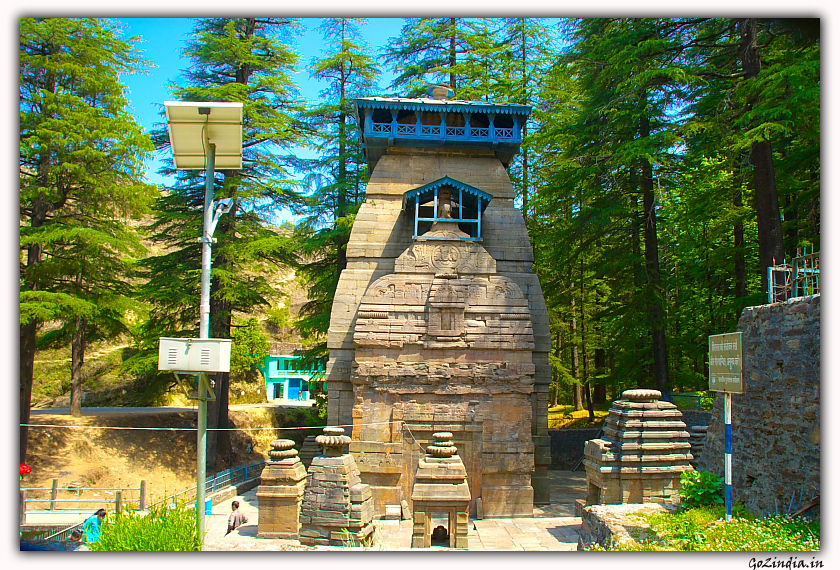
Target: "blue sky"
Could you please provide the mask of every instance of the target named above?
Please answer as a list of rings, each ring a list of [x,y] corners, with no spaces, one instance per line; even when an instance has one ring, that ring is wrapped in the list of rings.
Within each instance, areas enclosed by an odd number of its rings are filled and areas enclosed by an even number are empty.
[[[120,18],[126,36],[140,36],[144,41],[139,45],[144,57],[155,65],[145,74],[137,74],[122,77],[129,89],[128,95],[134,112],[140,122],[147,131],[165,120],[160,115],[163,102],[172,99],[169,84],[181,82],[181,71],[187,68],[189,61],[181,57],[188,35],[192,30],[194,21],[187,18]],[[321,20],[317,18],[304,18],[303,22],[306,30],[304,34],[296,38],[296,50],[301,56],[301,70],[294,76],[302,96],[313,101],[317,99],[319,91],[326,86],[322,83],[311,79],[305,68],[313,58],[322,56],[322,36],[317,30]],[[399,18],[373,18],[360,28],[366,40],[375,52],[390,38],[398,34],[404,22]],[[161,184],[172,183],[169,179],[157,174],[161,159],[156,157],[149,163],[148,182]],[[383,91],[391,75],[379,81]],[[278,212],[278,219],[289,219],[287,215]]]

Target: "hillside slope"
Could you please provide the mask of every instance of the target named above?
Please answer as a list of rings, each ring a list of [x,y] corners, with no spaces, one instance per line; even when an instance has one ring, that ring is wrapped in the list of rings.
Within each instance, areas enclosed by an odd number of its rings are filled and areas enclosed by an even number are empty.
[[[80,419],[61,414],[36,414],[32,416],[32,424],[76,427],[31,427],[27,462],[34,470],[20,486],[26,487],[50,487],[52,478],[58,478],[60,487],[74,486],[102,488],[139,488],[141,479],[147,481],[149,500],[153,501],[195,485],[196,469],[196,413],[192,411],[169,411],[163,408],[158,411],[138,413],[132,412],[91,415],[94,411],[88,408]],[[319,433],[321,428],[311,427],[318,422],[308,408],[254,407],[230,412],[232,426],[238,429],[232,433],[232,465],[244,465],[265,460],[273,439],[288,438],[300,442],[310,433]],[[84,495],[93,498],[114,499],[103,491]],[[136,429],[102,429],[100,428],[128,427]],[[219,465],[227,469],[227,462],[219,460]],[[307,429],[277,429],[285,427],[302,427]],[[61,498],[72,498],[65,493]],[[87,509],[94,504],[84,504]]]

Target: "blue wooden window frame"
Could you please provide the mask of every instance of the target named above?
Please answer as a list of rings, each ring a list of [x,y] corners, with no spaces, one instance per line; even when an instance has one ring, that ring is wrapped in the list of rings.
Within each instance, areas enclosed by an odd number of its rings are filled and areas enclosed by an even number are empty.
[[[404,209],[409,212],[413,203],[414,226],[413,239],[443,239],[431,237],[425,238],[419,232],[420,222],[452,222],[474,224],[476,229],[475,236],[464,238],[458,238],[462,241],[481,241],[482,217],[484,211],[492,198],[491,195],[478,189],[447,176],[434,182],[408,192],[404,195]],[[437,216],[439,191],[442,186],[447,186],[457,191],[458,195],[458,218],[441,218]],[[434,216],[430,217],[420,217],[420,202],[423,196],[432,195]],[[476,218],[464,218],[464,212],[465,196],[471,196],[476,198]]]

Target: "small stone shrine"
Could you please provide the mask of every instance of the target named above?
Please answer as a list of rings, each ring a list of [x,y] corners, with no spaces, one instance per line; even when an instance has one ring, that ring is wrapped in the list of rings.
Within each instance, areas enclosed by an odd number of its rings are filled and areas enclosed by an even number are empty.
[[[634,503],[671,503],[680,490],[680,476],[683,471],[694,470],[689,463],[693,458],[690,452],[689,434],[682,419],[682,414],[673,403],[658,400],[662,394],[655,390],[628,390],[622,393],[622,399],[613,403],[606,421],[602,439],[589,440],[585,446],[585,467],[588,484],[586,505]]]
[[[361,483],[358,468],[352,455],[343,452],[350,440],[344,433],[343,427],[324,427],[324,434],[316,438],[316,442],[323,447],[325,453],[314,457],[309,468],[300,517],[300,542],[305,545],[326,545],[343,546],[348,540],[361,542],[373,532],[373,509],[369,485]]]
[[[262,538],[298,539],[300,507],[304,492],[306,476],[306,469],[299,459],[294,440],[280,439],[271,442],[272,449],[269,453],[269,460],[261,475],[261,483],[256,493],[260,506],[260,513],[257,536]]]
[[[534,505],[549,502],[547,468],[551,461],[547,424],[551,339],[547,311],[538,279],[532,270],[533,254],[522,214],[514,205],[515,193],[506,167],[518,151],[530,106],[454,100],[447,88],[437,87],[427,99],[371,97],[354,101],[371,174],[347,247],[347,264],[340,277],[332,309],[328,338],[330,357],[325,377],[329,386],[328,421],[335,425],[353,425],[349,449],[357,461],[363,482],[371,484],[376,514],[379,518],[411,497],[417,467],[436,432],[451,432],[467,473],[473,515],[480,497],[487,517],[532,517]]]
[[[414,505],[412,541],[411,547],[430,547],[432,538],[431,524],[435,515],[445,514],[448,518],[449,547],[468,549],[468,529],[470,494],[465,467],[451,442],[452,432],[438,432],[433,434],[435,440],[433,444],[428,446],[425,458],[420,460],[416,474],[411,498]]]

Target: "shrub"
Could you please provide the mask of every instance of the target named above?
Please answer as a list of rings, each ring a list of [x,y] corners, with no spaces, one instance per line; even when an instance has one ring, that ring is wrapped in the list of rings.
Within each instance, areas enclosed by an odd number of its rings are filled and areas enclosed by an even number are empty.
[[[759,519],[747,512],[743,505],[736,505],[733,511],[733,520],[724,522],[725,506],[687,508],[675,513],[660,513],[645,516],[660,540],[621,543],[608,546],[606,550],[632,551],[643,550],[718,551],[807,551],[820,549],[820,521],[811,522],[800,518],[773,516]],[[588,550],[605,550],[597,545]]]
[[[819,522],[809,522],[803,519],[786,516],[773,516],[760,519],[750,520],[735,518],[728,522],[719,521],[710,526],[706,531],[707,542],[703,546],[702,550],[719,551],[807,551],[820,549],[820,538]]]
[[[681,487],[680,494],[682,502],[686,507],[705,506],[724,503],[724,499],[720,496],[723,483],[722,479],[716,475],[712,473],[704,471],[684,471],[681,475]]]
[[[697,395],[701,397],[701,410],[708,411],[712,410],[714,406],[714,402],[718,392],[704,391],[698,391]]]
[[[152,506],[147,515],[143,516],[134,512],[125,512],[115,517],[114,523],[106,523],[100,541],[90,544],[91,551],[200,551],[200,541],[198,535],[198,523],[195,505],[182,501],[173,508],[163,505]]]

